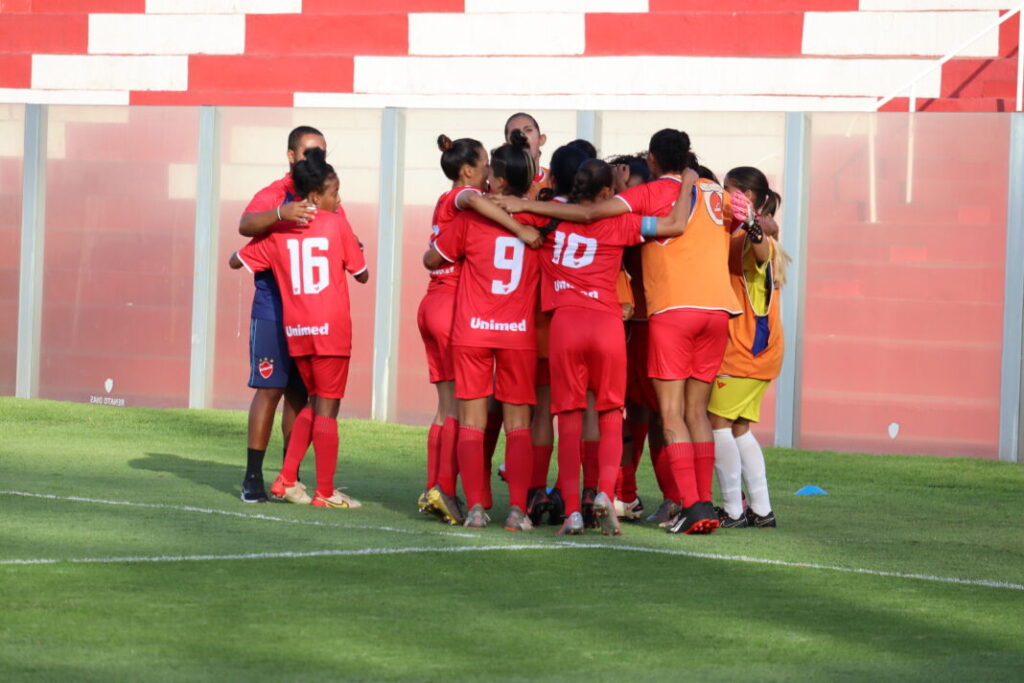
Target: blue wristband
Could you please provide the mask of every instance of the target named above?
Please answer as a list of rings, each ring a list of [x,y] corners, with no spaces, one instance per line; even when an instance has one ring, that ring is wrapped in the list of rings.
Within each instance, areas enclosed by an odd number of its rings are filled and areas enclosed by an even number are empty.
[[[644,216],[641,220],[641,235],[644,237],[655,237],[657,234],[657,218],[652,216]]]

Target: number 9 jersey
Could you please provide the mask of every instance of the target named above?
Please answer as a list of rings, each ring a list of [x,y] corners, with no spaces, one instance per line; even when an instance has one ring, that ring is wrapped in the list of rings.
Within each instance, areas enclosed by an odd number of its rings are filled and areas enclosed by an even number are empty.
[[[434,249],[449,262],[465,261],[457,292],[451,339],[452,345],[504,349],[536,350],[537,346],[534,318],[539,284],[539,257],[536,251],[528,248],[522,241],[495,223],[470,210],[460,213],[434,243]],[[547,224],[549,219],[531,214],[516,214],[515,219],[524,224],[539,227]]]
[[[349,356],[351,352],[351,322],[348,286],[345,271],[357,275],[366,270],[365,257],[345,216],[320,209],[306,228],[290,223],[265,236],[253,240],[238,252],[238,257],[250,272],[272,270],[282,296],[285,332],[290,356]]]

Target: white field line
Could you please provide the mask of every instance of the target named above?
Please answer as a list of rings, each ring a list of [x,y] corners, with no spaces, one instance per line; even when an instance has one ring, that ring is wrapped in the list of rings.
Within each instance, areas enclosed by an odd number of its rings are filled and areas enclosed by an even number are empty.
[[[18,491],[0,490],[0,495],[6,495],[62,501],[154,509],[162,509],[232,517],[301,525],[359,530],[366,530],[419,535],[425,534],[471,538],[479,538],[476,534],[465,532],[425,530],[415,530],[384,526],[333,523],[313,520],[287,519],[259,513],[248,513],[180,505],[145,503],[115,500],[98,499],[74,496],[61,496]]]
[[[1024,584],[999,581],[879,570],[745,556],[605,543],[554,541],[537,543],[442,547],[415,547],[393,548],[371,547],[360,549],[214,555],[140,556],[97,558],[49,558],[0,560],[0,566],[53,564],[66,563],[93,564],[281,559],[352,556],[533,550],[597,549],[632,552],[804,569],[810,569],[933,582],[1024,591]],[[13,491],[0,491],[0,495],[8,495],[136,507],[168,509],[318,526],[388,531],[417,534],[430,533],[479,539],[479,535],[471,533],[418,531],[381,526],[352,526],[312,521],[284,519],[271,516],[194,507],[107,500]]]

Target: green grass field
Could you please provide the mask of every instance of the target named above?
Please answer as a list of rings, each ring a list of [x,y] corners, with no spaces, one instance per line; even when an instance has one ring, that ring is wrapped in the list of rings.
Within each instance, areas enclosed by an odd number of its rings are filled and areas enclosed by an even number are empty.
[[[343,420],[339,479],[366,507],[352,512],[280,504],[244,505],[236,497],[244,465],[245,415],[234,411],[155,411],[0,398],[0,596],[0,680],[13,680],[595,680],[1024,680],[1024,466],[971,460],[770,450],[767,457],[778,530],[724,529],[710,536],[678,537],[645,525],[626,525],[623,537],[555,537],[554,526],[516,535],[496,525],[478,532],[449,528],[416,513],[415,501],[423,482],[425,429]],[[659,502],[646,455],[640,481],[650,509]],[[826,497],[795,497],[794,490],[815,483],[830,492]],[[276,434],[268,458],[268,480],[279,463],[280,442]],[[507,509],[504,487],[495,480],[497,522]],[[312,478],[311,456],[302,469]]]

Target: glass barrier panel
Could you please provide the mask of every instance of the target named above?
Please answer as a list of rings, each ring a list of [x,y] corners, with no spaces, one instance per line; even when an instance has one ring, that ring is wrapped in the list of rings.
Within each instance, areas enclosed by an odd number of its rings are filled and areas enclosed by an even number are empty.
[[[18,312],[22,203],[25,104],[0,104],[0,395],[14,395],[16,382],[18,324]]]

